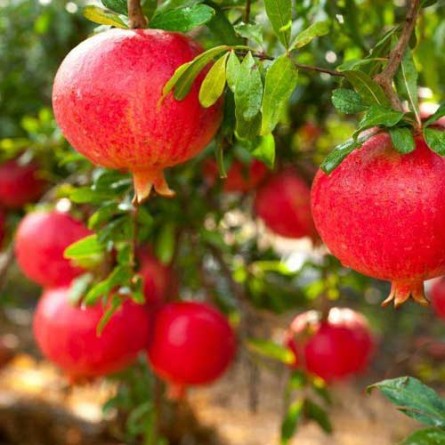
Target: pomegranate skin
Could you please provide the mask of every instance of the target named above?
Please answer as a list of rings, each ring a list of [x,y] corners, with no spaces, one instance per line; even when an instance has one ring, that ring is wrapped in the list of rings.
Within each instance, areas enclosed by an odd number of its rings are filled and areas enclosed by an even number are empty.
[[[45,290],[39,302],[34,316],[33,327],[34,335],[37,343],[44,356],[64,370],[69,377],[74,381],[92,377],[102,376],[122,370],[134,361],[138,353],[144,349],[147,343],[149,334],[149,316],[145,308],[126,299],[121,308],[114,314],[99,337],[96,328],[104,313],[104,308],[99,304],[83,308],[70,305],[68,300],[69,286]]]
[[[56,119],[63,133],[74,148],[95,164],[110,168],[127,170],[132,173],[138,200],[142,201],[148,196],[152,187],[162,195],[171,196],[172,193],[164,179],[163,170],[192,158],[206,147],[216,133],[222,117],[221,101],[206,110],[199,103],[199,89],[205,74],[205,70],[193,84],[190,92],[183,101],[176,101],[171,93],[162,100],[162,89],[178,67],[191,60],[201,52],[201,48],[189,38],[181,34],[150,29],[140,30],[128,30],[114,29],[96,35],[84,41],[68,54],[58,70],[53,87],[53,106]]]
[[[82,269],[74,266],[63,256],[65,248],[73,243],[91,234],[91,233],[83,224],[66,213],[37,211],[30,213],[23,218],[18,227],[15,240],[15,252],[17,261],[23,273],[31,280],[44,287],[55,287],[69,284],[74,278],[82,273]]]
[[[287,238],[300,238],[308,236],[316,240],[317,234],[311,214],[310,199],[310,190],[307,184],[291,169],[287,169],[273,175],[258,189],[254,203],[254,208],[257,215],[272,232]]]
[[[430,293],[432,306],[436,314],[440,318],[445,319],[445,276],[435,281],[433,285],[432,285]]]
[[[443,179],[445,174],[445,159],[431,151],[421,137],[415,137],[416,147],[412,153],[402,155],[396,152],[387,133],[382,133],[372,137],[343,161],[329,176],[321,171],[317,173],[312,189],[312,211],[317,229],[328,248],[344,265],[367,275],[392,282],[391,293],[383,305],[393,301],[397,307],[411,296],[420,304],[426,304],[422,281],[445,274],[445,233],[443,226],[445,219],[445,183]]]
[[[267,177],[268,170],[265,164],[255,159],[248,165],[246,165],[237,160],[232,163],[227,173],[227,178],[221,179],[223,182],[223,190],[227,193],[246,193],[257,188],[260,183]],[[213,160],[208,160],[204,165],[204,169],[203,172],[206,180],[212,187],[217,181],[219,176],[217,163]]]
[[[227,320],[214,308],[204,303],[192,302],[176,302],[165,305],[156,315],[153,338],[148,349],[148,356],[155,373],[177,388],[183,388],[189,385],[200,385],[209,383],[217,379],[226,369],[233,360],[236,348],[235,335]]]
[[[15,209],[23,207],[25,204],[33,202],[39,198],[42,194],[46,185],[45,181],[38,177],[39,169],[36,163],[30,163],[22,166],[16,159],[12,159],[5,162],[0,165],[0,205],[8,208]]]
[[[327,321],[320,321],[320,315],[315,311],[309,311],[299,315],[295,318],[290,327],[286,339],[286,344],[294,354],[295,360],[293,368],[303,368],[312,374],[320,377],[327,382],[332,382],[344,379],[364,371],[368,364],[374,349],[374,341],[366,319],[360,314],[348,308],[331,308]]]

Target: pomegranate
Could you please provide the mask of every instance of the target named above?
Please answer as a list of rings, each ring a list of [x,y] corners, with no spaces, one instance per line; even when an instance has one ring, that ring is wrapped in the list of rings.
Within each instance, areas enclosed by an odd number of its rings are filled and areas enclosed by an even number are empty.
[[[153,368],[154,372],[177,388],[177,393],[189,385],[197,385],[209,383],[216,379],[223,373],[234,358],[235,350],[235,335],[227,320],[215,309],[207,304],[198,302],[176,302],[165,305],[157,314],[154,324],[154,331],[152,340],[148,349],[148,356]]]
[[[308,186],[293,169],[286,169],[271,176],[258,190],[255,199],[254,206],[257,216],[262,219],[267,227],[272,231],[279,235],[290,238],[298,238],[309,236],[315,241],[317,237],[316,230],[311,216],[310,199],[310,190]]]
[[[431,288],[430,295],[433,308],[437,316],[445,320],[445,276],[435,281]]]
[[[232,163],[227,173],[227,178],[223,179],[223,190],[228,193],[246,193],[256,188],[266,177],[268,170],[265,164],[255,159],[248,166],[237,160]],[[214,185],[219,175],[217,163],[213,160],[208,160],[204,165],[204,176],[206,180],[210,185]]]
[[[132,173],[138,202],[147,198],[152,187],[161,195],[171,196],[173,192],[168,188],[163,172],[165,168],[184,162],[202,151],[216,133],[222,117],[221,102],[206,110],[200,105],[198,95],[205,72],[201,73],[184,100],[178,101],[170,94],[162,99],[163,87],[179,66],[191,60],[201,52],[201,48],[191,39],[181,34],[150,29],[138,30],[113,29],[96,35],[81,43],[68,54],[58,70],[53,87],[53,105],[56,119],[66,137],[73,147],[96,164],[104,167],[127,170]]]
[[[422,304],[427,304],[422,281],[445,274],[445,233],[443,229],[445,218],[445,183],[443,179],[445,174],[445,159],[429,149],[421,136],[415,137],[416,149],[405,156],[396,152],[387,133],[381,133],[372,137],[343,161],[329,176],[320,170],[317,174],[312,189],[312,210],[316,226],[323,240],[331,251],[344,265],[367,275],[392,282],[391,292],[384,305],[393,301],[396,307],[402,304],[410,297]]]
[[[20,223],[16,233],[15,250],[18,264],[25,275],[30,279],[44,287],[54,287],[69,284],[73,278],[82,273],[82,269],[72,265],[69,260],[64,258],[64,250],[73,243],[91,234],[89,230],[79,221],[67,214],[54,211],[49,212],[41,211],[36,211],[25,216]]]
[[[14,209],[23,207],[26,204],[35,201],[42,195],[45,185],[45,181],[39,177],[39,166],[34,162],[22,165],[16,158],[5,162],[0,165],[0,205]]]
[[[374,348],[374,342],[366,320],[362,315],[348,308],[331,308],[327,320],[321,320],[320,314],[315,311],[308,311],[297,316],[292,323],[286,337],[286,344],[294,354],[295,360],[293,367],[306,369],[310,373],[330,382],[343,379],[363,371],[368,364]]]
[[[33,327],[35,339],[44,356],[64,370],[71,379],[78,380],[90,377],[101,376],[119,371],[132,363],[140,351],[146,346],[149,334],[149,316],[144,307],[127,300],[123,304],[112,317],[99,336],[96,328],[104,313],[104,308],[101,304],[85,307],[71,306],[68,300],[69,286],[45,290],[39,302],[34,316]]]

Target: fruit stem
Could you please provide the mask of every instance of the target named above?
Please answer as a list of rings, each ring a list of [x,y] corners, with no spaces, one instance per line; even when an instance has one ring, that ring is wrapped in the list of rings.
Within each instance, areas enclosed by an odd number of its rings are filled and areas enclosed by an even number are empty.
[[[391,290],[390,294],[386,300],[382,304],[383,308],[394,302],[395,309],[399,307],[403,304],[411,297],[412,297],[414,301],[423,306],[428,306],[429,302],[425,295],[423,281],[393,281],[391,284]]]
[[[142,9],[140,0],[127,0],[128,12],[129,21],[129,25],[131,29],[135,29],[146,28],[148,24],[148,21],[144,14]]]
[[[163,171],[151,172],[153,171],[132,171],[135,194],[133,200],[133,204],[140,204],[147,200],[151,192],[152,188],[160,195],[166,197],[175,197],[175,192],[170,189],[165,179]]]

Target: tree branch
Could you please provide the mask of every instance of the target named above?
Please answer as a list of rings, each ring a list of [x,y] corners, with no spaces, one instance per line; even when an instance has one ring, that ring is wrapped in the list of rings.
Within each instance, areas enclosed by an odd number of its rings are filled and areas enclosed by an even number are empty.
[[[146,28],[148,22],[143,12],[141,5],[140,0],[127,0],[128,11],[129,23],[131,29],[135,29]]]
[[[383,89],[389,98],[393,107],[398,110],[403,111],[402,105],[392,86],[393,79],[401,63],[407,48],[412,34],[415,28],[417,17],[420,7],[420,0],[411,0],[401,35],[396,45],[389,55],[388,63],[382,71],[373,78]]]

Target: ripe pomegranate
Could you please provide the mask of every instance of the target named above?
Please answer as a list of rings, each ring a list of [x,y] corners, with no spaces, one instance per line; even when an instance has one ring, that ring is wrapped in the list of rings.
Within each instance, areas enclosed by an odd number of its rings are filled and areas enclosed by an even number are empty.
[[[391,295],[385,300],[384,305],[394,301],[396,307],[402,304],[411,296],[420,304],[427,304],[423,287],[424,280],[445,274],[445,233],[443,229],[445,218],[445,183],[443,179],[445,174],[445,159],[429,149],[421,136],[415,137],[416,149],[411,153],[403,155],[396,152],[387,133],[381,133],[372,137],[349,156],[329,176],[319,170],[315,179],[312,190],[312,210],[316,226],[323,240],[331,251],[346,266],[372,277],[392,281]]]
[[[316,230],[311,216],[310,199],[310,190],[308,186],[293,169],[286,169],[271,176],[258,190],[255,199],[254,208],[258,217],[262,219],[267,227],[272,231],[279,235],[290,238],[299,238],[308,236],[315,240],[317,236]]]
[[[235,335],[227,320],[214,308],[204,303],[196,302],[176,302],[165,305],[156,315],[153,337],[148,350],[148,356],[153,368],[154,372],[177,388],[177,392],[181,392],[180,388],[184,388],[189,385],[198,385],[212,382],[222,374],[234,358],[235,350]]]
[[[139,352],[143,350],[146,345],[149,334],[149,314],[143,307],[128,300],[124,302],[122,306],[112,317],[99,337],[97,333],[97,326],[104,313],[104,308],[101,304],[85,307],[72,306],[68,301],[69,286],[45,290],[39,302],[34,316],[33,327],[34,335],[38,345],[45,357],[59,366],[74,380],[105,375],[119,371],[132,363]]]
[[[368,364],[374,348],[374,342],[366,320],[362,315],[348,308],[331,308],[327,320],[321,320],[320,314],[315,311],[308,311],[297,316],[290,326],[286,338],[286,344],[294,354],[295,360],[293,367],[306,369],[310,373],[322,378],[328,382],[344,379],[352,375],[363,371]]]
[[[227,173],[227,178],[223,179],[223,190],[227,193],[246,193],[256,188],[266,177],[268,170],[265,164],[255,159],[248,166],[237,160],[232,163]],[[203,173],[206,180],[210,185],[214,185],[219,175],[217,163],[213,160],[208,160],[204,165],[204,169]]]
[[[434,310],[437,316],[441,318],[445,319],[445,277],[442,278],[435,281],[431,288],[430,294],[431,298],[431,302]]]
[[[128,170],[133,174],[137,200],[141,201],[148,196],[152,187],[161,195],[171,196],[173,192],[168,188],[163,172],[165,168],[184,162],[202,151],[216,133],[222,117],[222,108],[220,102],[206,110],[199,103],[198,94],[205,72],[201,73],[184,100],[176,101],[171,93],[162,100],[162,89],[178,67],[191,60],[202,51],[197,43],[184,35],[152,29],[136,30],[113,29],[96,35],[81,43],[68,54],[58,70],[53,87],[53,105],[56,119],[66,137],[73,147],[96,164],[104,167]]]
[[[16,234],[15,245],[15,251],[18,263],[23,273],[30,279],[44,287],[54,287],[69,284],[73,278],[82,273],[82,269],[73,266],[68,259],[64,259],[64,250],[73,243],[91,234],[89,230],[79,221],[65,213],[40,211],[36,211],[25,216],[20,223]]]
[[[16,158],[5,162],[0,165],[0,205],[14,209],[23,207],[26,204],[35,201],[42,195],[46,182],[39,177],[39,168],[37,164],[33,162],[22,165]]]

